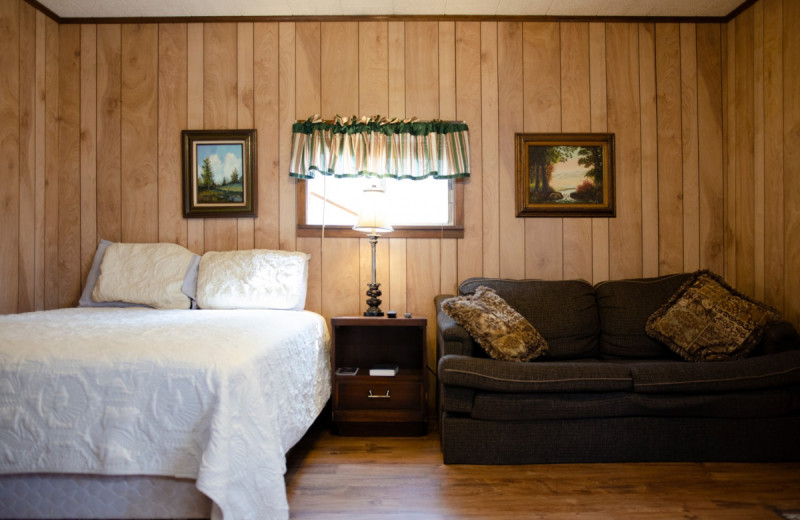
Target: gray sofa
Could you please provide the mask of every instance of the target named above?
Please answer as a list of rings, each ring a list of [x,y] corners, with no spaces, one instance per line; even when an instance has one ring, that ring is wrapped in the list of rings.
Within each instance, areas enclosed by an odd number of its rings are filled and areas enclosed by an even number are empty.
[[[761,342],[745,359],[717,362],[687,362],[645,334],[646,319],[672,296],[691,275],[680,274],[655,278],[604,282],[594,286],[582,280],[545,281],[472,278],[460,284],[459,294],[471,294],[480,285],[492,288],[540,332],[550,347],[545,357],[522,363],[490,359],[466,331],[440,308],[447,295],[436,296],[440,437],[445,463],[490,464],[662,461],[800,461],[800,338],[792,325],[783,321],[768,327]]]

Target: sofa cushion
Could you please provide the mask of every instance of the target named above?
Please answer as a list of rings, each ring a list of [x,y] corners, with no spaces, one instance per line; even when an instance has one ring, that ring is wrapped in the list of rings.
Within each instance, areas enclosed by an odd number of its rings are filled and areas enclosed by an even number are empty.
[[[484,350],[494,359],[510,361],[530,361],[547,351],[547,343],[529,322],[511,307],[492,289],[480,285],[472,295],[453,297],[442,302],[442,309],[474,337]]]
[[[721,363],[688,363],[684,361],[656,361],[636,363],[619,363],[628,367],[633,378],[633,387],[636,392],[645,393],[686,393],[709,392],[730,392],[769,388],[791,385],[800,385],[800,350],[792,350],[772,355],[753,357]]]
[[[675,274],[658,277],[600,282],[595,287],[601,330],[599,348],[603,358],[670,358],[677,359],[677,355],[673,353],[663,344],[649,337],[645,331],[646,323],[650,315],[662,306],[692,276],[688,274]]]
[[[626,392],[514,393],[484,392],[478,391],[470,401],[471,405],[470,418],[492,421],[523,421],[647,416],[652,417],[749,418],[778,417],[797,413],[800,409],[800,386],[749,391],[725,393],[649,394]]]
[[[513,308],[523,316],[541,335],[547,343],[549,349],[543,358],[555,360],[594,357],[598,354],[598,338],[600,327],[593,287],[589,283],[582,280],[564,280],[556,281],[534,280],[515,280],[491,278],[470,278],[461,283],[459,287],[459,295],[473,294],[480,285],[491,288]]]
[[[632,381],[628,367],[622,364],[606,363],[595,360],[579,360],[559,362],[525,363],[524,364],[488,359],[482,359],[465,356],[450,355],[440,358],[438,366],[438,375],[441,383],[445,385],[459,386],[491,391],[508,392],[595,392],[628,391],[632,390]]]
[[[760,342],[765,326],[780,319],[779,313],[770,307],[754,301],[730,287],[719,277],[708,271],[699,271],[693,275],[675,295],[648,319],[646,329],[648,335],[666,344],[683,358],[690,361],[722,361],[743,358]]]

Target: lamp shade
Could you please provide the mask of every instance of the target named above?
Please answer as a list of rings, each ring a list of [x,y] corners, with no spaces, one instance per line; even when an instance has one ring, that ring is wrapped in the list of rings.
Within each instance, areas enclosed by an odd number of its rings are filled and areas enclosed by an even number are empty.
[[[353,229],[359,231],[368,233],[387,232],[394,231],[389,221],[388,214],[387,199],[384,191],[374,186],[363,191],[362,205],[358,220]]]

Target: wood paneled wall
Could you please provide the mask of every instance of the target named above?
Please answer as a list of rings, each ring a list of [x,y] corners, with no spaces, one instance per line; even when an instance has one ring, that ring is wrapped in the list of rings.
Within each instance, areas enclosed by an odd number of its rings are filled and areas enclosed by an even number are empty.
[[[459,281],[471,276],[583,278],[593,282],[707,268],[723,274],[741,290],[775,305],[800,326],[800,250],[790,238],[798,236],[800,188],[799,36],[789,29],[800,22],[797,1],[761,0],[728,24],[474,21],[360,21],[57,25],[20,0],[0,0],[2,78],[0,84],[2,203],[0,207],[0,313],[67,306],[76,303],[98,239],[177,242],[195,251],[258,248],[301,250],[312,254],[307,307],[328,316],[361,313],[371,257],[366,239],[302,238],[295,235],[295,183],[287,177],[291,122],[316,114],[411,116],[466,120],[471,129],[472,175],[465,185],[466,230],[464,239],[406,239],[383,237],[378,244],[378,280],[382,283],[384,308],[434,317],[433,295],[455,291]],[[617,218],[514,218],[514,132],[614,132],[617,138]],[[181,208],[180,129],[235,128],[258,129],[259,216],[255,219],[183,219]]]

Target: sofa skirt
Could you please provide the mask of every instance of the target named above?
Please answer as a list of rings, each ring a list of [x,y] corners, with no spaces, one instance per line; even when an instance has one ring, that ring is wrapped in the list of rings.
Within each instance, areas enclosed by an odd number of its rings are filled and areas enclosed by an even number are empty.
[[[483,421],[460,415],[443,413],[440,418],[440,433],[445,464],[523,464],[568,463],[657,462],[789,462],[800,461],[800,416],[745,418],[622,417],[525,421]]]

